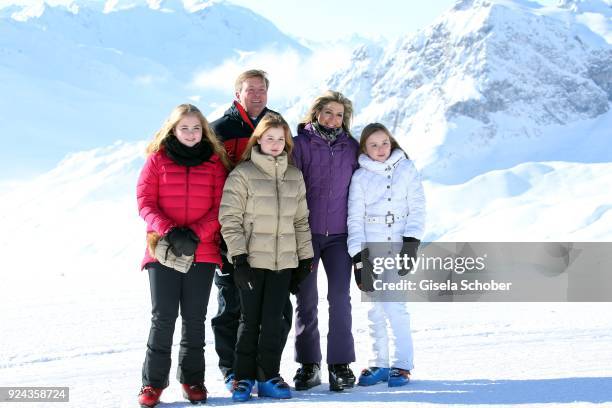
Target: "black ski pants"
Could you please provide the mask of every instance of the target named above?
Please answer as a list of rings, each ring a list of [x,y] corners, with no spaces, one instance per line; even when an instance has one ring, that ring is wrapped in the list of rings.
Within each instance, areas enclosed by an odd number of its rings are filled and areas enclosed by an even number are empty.
[[[193,385],[203,382],[205,369],[204,356],[205,334],[204,323],[216,264],[210,263],[194,263],[186,274],[185,274],[155,262],[147,264],[150,284],[152,308],[152,318],[145,359],[142,370],[142,384],[164,389],[169,383],[168,377],[171,365],[171,352],[175,323],[180,309],[182,328],[178,362],[177,378],[180,383]]]
[[[254,268],[253,289],[239,290],[239,294],[241,306],[241,315],[237,335],[234,364],[234,372],[237,380],[246,379],[265,381],[279,375],[281,358],[286,338],[281,337],[285,331],[283,313],[288,295],[292,269],[275,271]]]
[[[224,377],[233,372],[235,347],[236,347],[238,329],[240,317],[240,304],[239,291],[233,280],[233,266],[224,255],[223,260],[223,267],[220,274],[215,274],[214,281],[218,289],[218,312],[211,320],[212,327],[215,338],[215,348],[219,358],[219,367]],[[286,302],[282,310],[282,331],[280,335],[282,347],[283,350],[292,324],[293,312],[292,305],[289,299],[289,293],[287,290]]]

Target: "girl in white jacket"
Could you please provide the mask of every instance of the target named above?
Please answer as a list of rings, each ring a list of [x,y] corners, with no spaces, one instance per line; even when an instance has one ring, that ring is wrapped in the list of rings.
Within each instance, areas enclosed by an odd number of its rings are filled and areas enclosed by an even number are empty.
[[[355,279],[360,289],[365,292],[372,292],[372,260],[380,245],[368,247],[368,243],[384,243],[401,250],[400,254],[416,259],[417,249],[424,232],[425,214],[425,198],[420,177],[414,165],[385,126],[379,123],[371,123],[363,129],[360,140],[361,154],[359,158],[360,167],[353,175],[349,192],[348,217],[348,250],[353,259]],[[370,335],[373,341],[372,354],[368,368],[364,369],[359,378],[359,385],[371,385],[386,381],[390,387],[408,384],[413,366],[413,349],[409,313],[405,302],[372,301],[368,313]],[[410,265],[391,272],[403,276],[410,270]],[[390,340],[394,343],[394,354],[389,356]],[[388,334],[387,321],[391,329]]]

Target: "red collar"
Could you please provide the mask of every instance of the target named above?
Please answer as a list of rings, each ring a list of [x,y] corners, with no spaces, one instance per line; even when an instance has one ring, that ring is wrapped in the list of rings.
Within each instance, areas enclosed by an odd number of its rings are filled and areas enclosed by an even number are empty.
[[[234,105],[235,105],[243,121],[250,126],[252,130],[256,129],[252,122],[244,108],[238,101],[234,101]]]

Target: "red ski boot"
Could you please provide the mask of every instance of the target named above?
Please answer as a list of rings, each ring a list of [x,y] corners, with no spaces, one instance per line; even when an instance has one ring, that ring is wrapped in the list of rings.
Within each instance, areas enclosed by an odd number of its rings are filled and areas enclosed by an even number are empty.
[[[193,404],[201,402],[206,402],[207,396],[207,390],[203,383],[191,385],[186,384],[182,384],[183,396]]]
[[[155,388],[149,385],[145,386],[143,385],[138,396],[138,401],[142,408],[151,408],[159,403],[160,397],[163,391],[163,388]]]

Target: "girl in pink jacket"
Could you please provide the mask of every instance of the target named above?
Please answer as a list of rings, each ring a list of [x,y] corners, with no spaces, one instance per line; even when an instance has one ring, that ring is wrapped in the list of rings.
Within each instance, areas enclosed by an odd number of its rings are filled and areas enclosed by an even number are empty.
[[[164,388],[168,386],[173,333],[180,306],[182,325],[177,377],[182,386],[184,397],[194,403],[207,400],[207,393],[204,383],[204,321],[215,268],[221,263],[220,248],[220,226],[218,219],[220,201],[227,172],[225,150],[218,141],[201,112],[194,105],[184,104],[176,107],[147,148],[148,155],[138,181],[137,194],[139,214],[146,221],[148,247],[141,265],[148,270],[152,305],[152,319],[146,355],[142,370],[142,386],[138,402],[144,407],[152,407],[156,405]],[[177,268],[174,263],[168,263],[168,258],[184,260],[185,268]],[[164,244],[165,251],[155,251]]]

